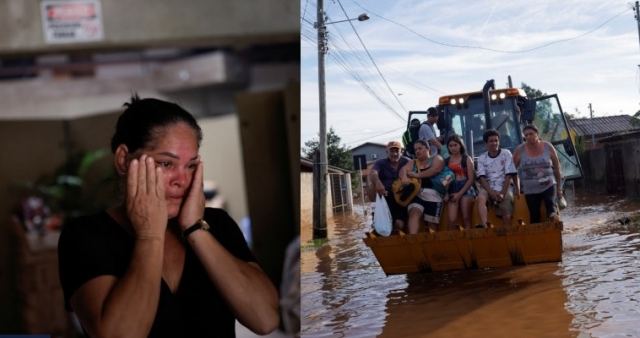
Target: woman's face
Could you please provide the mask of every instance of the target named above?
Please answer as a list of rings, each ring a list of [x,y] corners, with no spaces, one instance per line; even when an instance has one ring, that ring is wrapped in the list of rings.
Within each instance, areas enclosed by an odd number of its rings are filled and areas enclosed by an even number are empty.
[[[538,134],[532,129],[525,129],[523,133],[526,141],[531,144],[533,144],[537,142],[538,140]]]
[[[450,141],[447,146],[448,146],[448,150],[450,154],[456,154],[456,155],[460,153],[460,145],[455,141]]]
[[[199,162],[198,147],[197,137],[194,130],[185,123],[180,122],[162,128],[157,134],[151,144],[142,151],[152,157],[155,161],[157,166],[162,168],[164,176],[165,199],[166,199],[168,215],[171,218],[178,216],[182,203],[189,192],[195,171]]]
[[[423,160],[427,159],[429,155],[429,148],[425,147],[422,143],[415,143],[414,148],[416,156],[417,159]]]

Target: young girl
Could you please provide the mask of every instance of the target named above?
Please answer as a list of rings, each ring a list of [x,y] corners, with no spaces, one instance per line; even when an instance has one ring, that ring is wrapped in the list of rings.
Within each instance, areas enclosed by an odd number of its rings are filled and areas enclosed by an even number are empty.
[[[474,199],[477,194],[474,185],[475,178],[473,161],[471,157],[466,154],[466,149],[460,136],[454,134],[448,138],[447,145],[450,156],[445,160],[445,164],[455,173],[456,179],[450,184],[447,197],[445,199],[448,209],[448,223],[450,228],[454,228],[461,223],[458,219],[459,210],[461,209],[464,227],[471,228],[471,215]]]

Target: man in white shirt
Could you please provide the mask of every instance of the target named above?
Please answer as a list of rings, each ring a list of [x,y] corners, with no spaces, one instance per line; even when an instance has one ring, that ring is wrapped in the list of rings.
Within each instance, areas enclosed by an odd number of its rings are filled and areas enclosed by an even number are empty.
[[[419,130],[418,139],[424,140],[429,144],[430,148],[430,156],[434,156],[439,153],[439,151],[442,146],[442,144],[436,136],[434,126],[437,122],[439,117],[437,110],[433,107],[430,107],[427,111],[427,120],[421,125]]]
[[[517,179],[517,171],[513,161],[511,152],[507,149],[500,149],[500,134],[494,129],[489,129],[483,135],[483,139],[486,145],[488,151],[479,156],[477,163],[477,173],[480,186],[479,193],[477,199],[477,207],[480,219],[483,226],[487,226],[487,202],[491,202],[496,208],[496,215],[501,216],[504,226],[510,226],[513,212],[513,207],[514,195],[519,196],[519,189]],[[511,186],[512,181],[515,192]]]

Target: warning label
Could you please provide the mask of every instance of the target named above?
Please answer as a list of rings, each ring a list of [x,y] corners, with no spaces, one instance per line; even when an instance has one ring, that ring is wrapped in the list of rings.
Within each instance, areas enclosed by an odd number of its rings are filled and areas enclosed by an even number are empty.
[[[102,21],[101,8],[99,0],[43,0],[41,3],[41,8],[45,41],[48,43],[67,43],[97,41],[101,41],[104,37]]]

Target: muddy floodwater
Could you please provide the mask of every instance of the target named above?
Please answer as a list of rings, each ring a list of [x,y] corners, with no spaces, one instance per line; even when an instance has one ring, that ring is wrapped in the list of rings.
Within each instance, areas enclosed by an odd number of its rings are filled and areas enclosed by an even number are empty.
[[[633,221],[633,213],[640,210],[640,202],[579,192],[569,198],[569,207],[563,211],[563,262],[519,266],[506,269],[491,269],[437,273],[385,276],[372,253],[362,240],[371,220],[363,217],[358,209],[353,215],[338,215],[329,227],[329,240],[321,245],[310,242],[311,226],[303,223],[302,234],[302,337],[640,337],[640,238],[638,224]]]

